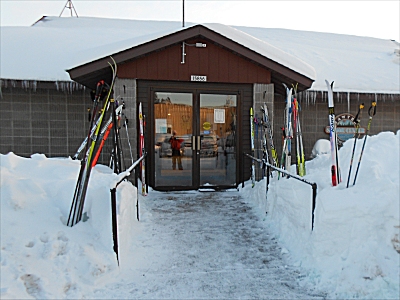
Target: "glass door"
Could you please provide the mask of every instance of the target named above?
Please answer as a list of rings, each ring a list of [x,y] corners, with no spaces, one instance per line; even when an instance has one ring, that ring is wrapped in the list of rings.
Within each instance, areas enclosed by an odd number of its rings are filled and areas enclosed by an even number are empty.
[[[212,186],[236,186],[236,171],[237,167],[236,152],[236,142],[237,138],[236,129],[236,121],[237,95],[218,94],[206,93],[199,93],[199,101],[198,132],[200,148],[198,152],[199,166],[199,186],[203,187]]]
[[[198,90],[192,90],[188,92],[180,92],[156,91],[153,96],[154,130],[154,165],[155,187],[168,190],[191,189],[196,189],[200,187],[235,187],[237,183],[237,175],[236,171],[238,167],[237,158],[237,106],[238,98],[237,94],[227,94],[209,93]]]
[[[192,187],[196,184],[193,181],[193,174],[194,170],[193,165],[192,145],[193,121],[193,93],[165,92],[155,92],[154,97],[154,141],[155,149],[154,153],[155,173],[155,186],[168,187]]]

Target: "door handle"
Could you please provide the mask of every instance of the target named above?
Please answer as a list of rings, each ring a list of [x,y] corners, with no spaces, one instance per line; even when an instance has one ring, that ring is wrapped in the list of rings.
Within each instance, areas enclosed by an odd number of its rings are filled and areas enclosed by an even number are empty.
[[[201,149],[201,138],[200,136],[194,136],[193,134],[192,139],[192,151],[200,151]],[[197,139],[195,138],[197,137]]]
[[[200,151],[201,149],[201,143],[200,136],[197,136],[197,150]]]

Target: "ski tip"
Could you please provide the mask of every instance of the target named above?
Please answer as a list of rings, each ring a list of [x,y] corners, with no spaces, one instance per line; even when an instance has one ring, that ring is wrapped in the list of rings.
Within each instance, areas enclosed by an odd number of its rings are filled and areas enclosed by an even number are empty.
[[[329,81],[325,79],[325,82],[327,86],[333,88],[334,81],[333,80],[330,84]]]

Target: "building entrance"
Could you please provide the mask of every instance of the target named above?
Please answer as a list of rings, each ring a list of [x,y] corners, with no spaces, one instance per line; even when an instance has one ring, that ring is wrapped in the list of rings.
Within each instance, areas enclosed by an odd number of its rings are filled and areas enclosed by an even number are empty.
[[[197,90],[187,90],[183,91],[175,90],[159,89],[153,91],[152,99],[153,123],[154,151],[152,155],[154,166],[154,177],[155,188],[160,190],[173,189],[194,189],[206,187],[219,188],[237,187],[238,151],[237,109],[239,98],[239,93]]]

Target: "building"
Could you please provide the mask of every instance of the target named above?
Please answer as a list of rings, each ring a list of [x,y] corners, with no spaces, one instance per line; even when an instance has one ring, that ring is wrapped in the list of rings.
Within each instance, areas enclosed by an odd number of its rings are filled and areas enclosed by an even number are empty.
[[[123,115],[130,120],[128,131],[135,159],[138,153],[137,136],[137,103],[142,102],[146,121],[147,178],[152,187],[162,190],[208,187],[227,188],[236,186],[250,177],[250,161],[243,153],[250,153],[250,131],[249,108],[253,107],[257,116],[261,115],[260,105],[266,101],[273,116],[275,141],[279,154],[285,92],[282,83],[298,86],[298,98],[302,106],[301,117],[305,150],[308,157],[316,140],[329,137],[324,131],[328,123],[325,79],[334,81],[336,114],[354,115],[361,101],[368,107],[372,99],[378,101],[378,111],[371,129],[372,134],[388,130],[400,129],[399,46],[396,42],[371,38],[277,29],[235,27],[218,24],[189,24],[184,28],[177,22],[140,21],[87,18],[68,18],[44,17],[31,27],[23,28],[3,27],[1,47],[1,153],[12,151],[20,155],[29,155],[38,151],[50,156],[68,156],[74,153],[88,132],[87,108],[92,106],[89,93],[99,79],[111,80],[111,72],[108,64],[111,55],[118,63],[118,75],[113,96],[127,105]],[[173,170],[167,141],[174,129],[184,141],[181,149],[183,170]],[[129,165],[127,137],[122,134],[126,160]],[[104,150],[102,161],[107,161],[108,151]],[[342,135],[343,140],[350,137]]]

